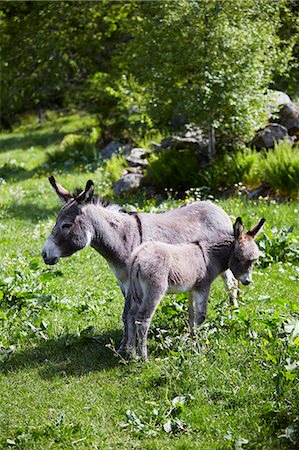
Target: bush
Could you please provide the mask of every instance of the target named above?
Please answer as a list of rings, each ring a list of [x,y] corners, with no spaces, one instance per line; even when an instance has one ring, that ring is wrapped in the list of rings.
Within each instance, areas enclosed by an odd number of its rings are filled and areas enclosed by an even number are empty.
[[[262,152],[258,152],[254,149],[245,148],[238,150],[234,153],[228,153],[220,155],[213,160],[209,169],[202,170],[196,156],[189,150],[167,150],[151,156],[147,172],[147,181],[158,188],[171,188],[179,190],[184,190],[194,187],[207,186],[213,193],[220,188],[233,188],[236,183],[242,183],[251,187],[256,187],[266,183],[276,193],[288,197],[297,198],[299,193],[299,148],[285,141],[275,145],[274,149]]]
[[[115,139],[125,142],[129,142],[133,141],[140,136],[144,136],[146,132],[152,125],[151,121],[145,107],[146,92],[144,88],[137,84],[133,77],[128,77],[124,74],[118,77],[114,77],[107,73],[98,72],[89,79],[89,94],[93,99],[94,107],[97,112],[98,125],[102,131],[101,139],[103,144]]]
[[[231,188],[238,182],[246,183],[249,175],[256,165],[259,158],[258,153],[254,150],[243,148],[234,153],[221,155],[214,159],[209,170],[205,174],[205,178],[208,185],[214,191],[221,187]]]
[[[262,154],[258,166],[255,171],[258,179],[261,183],[263,182],[269,184],[271,188],[280,194],[293,197],[298,197],[299,191],[299,147],[293,147],[291,143],[285,142],[280,143],[275,145],[274,149]]]
[[[294,147],[289,143],[284,141],[275,145],[274,149],[262,152],[258,152],[253,149],[242,149],[233,154],[227,154],[215,160],[212,165],[206,176],[209,186],[214,190],[220,187],[231,187],[236,183],[241,182],[252,187],[256,187],[264,183],[269,185],[275,193],[296,198],[299,192],[299,147]]]
[[[151,155],[146,174],[146,181],[151,184],[160,189],[167,188],[171,188],[179,190],[185,190],[192,186],[197,186],[203,183],[204,179],[201,175],[199,162],[193,152],[187,149],[179,150],[169,149],[155,154]]]

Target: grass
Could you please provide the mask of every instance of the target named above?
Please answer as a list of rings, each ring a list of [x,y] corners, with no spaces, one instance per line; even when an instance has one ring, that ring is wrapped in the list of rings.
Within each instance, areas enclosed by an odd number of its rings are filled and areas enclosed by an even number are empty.
[[[232,311],[227,303],[222,283],[219,279],[212,288],[207,320],[194,340],[186,339],[187,295],[167,296],[155,315],[149,341],[150,361],[146,363],[125,361],[115,355],[114,349],[121,337],[123,300],[116,282],[105,261],[91,249],[86,249],[50,268],[45,266],[40,255],[42,246],[54,223],[60,206],[46,178],[53,170],[59,182],[69,188],[83,186],[88,178],[94,179],[99,195],[111,192],[110,174],[100,164],[50,165],[47,153],[57,151],[63,135],[93,126],[94,118],[75,115],[55,119],[40,126],[29,124],[18,129],[11,135],[3,135],[0,157],[1,176],[0,193],[0,226],[1,230],[0,271],[0,448],[33,449],[133,449],[272,450],[297,448],[299,441],[298,331],[299,317],[298,282],[298,204],[259,200],[250,202],[241,195],[224,201],[215,199],[233,218],[240,215],[249,227],[262,217],[266,217],[265,235],[260,237],[260,245],[265,254],[254,275],[254,285],[242,290],[239,310]],[[170,198],[159,204],[153,199],[141,203],[144,210],[162,210],[180,204]],[[197,193],[193,191],[190,199],[196,199]]]

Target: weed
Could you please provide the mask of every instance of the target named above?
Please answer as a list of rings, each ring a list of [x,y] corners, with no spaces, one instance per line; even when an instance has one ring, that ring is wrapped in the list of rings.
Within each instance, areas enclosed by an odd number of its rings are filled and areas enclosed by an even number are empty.
[[[268,233],[264,233],[259,242],[259,246],[262,251],[261,257],[258,263],[262,267],[266,267],[270,264],[274,262],[287,262],[297,264],[299,263],[299,254],[298,239],[292,234],[294,227],[278,229],[274,226]]]

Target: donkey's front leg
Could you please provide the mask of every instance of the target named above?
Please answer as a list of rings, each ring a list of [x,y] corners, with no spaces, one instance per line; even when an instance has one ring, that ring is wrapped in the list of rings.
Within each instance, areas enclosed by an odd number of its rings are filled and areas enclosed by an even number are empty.
[[[206,286],[200,289],[198,288],[190,291],[189,296],[189,317],[190,329],[193,333],[199,325],[205,321],[207,313],[207,306],[210,289],[210,286]]]
[[[221,275],[223,279],[226,289],[229,295],[229,300],[232,305],[236,308],[238,308],[238,304],[237,299],[239,291],[238,288],[238,281],[234,276],[232,272],[229,269],[224,272]]]

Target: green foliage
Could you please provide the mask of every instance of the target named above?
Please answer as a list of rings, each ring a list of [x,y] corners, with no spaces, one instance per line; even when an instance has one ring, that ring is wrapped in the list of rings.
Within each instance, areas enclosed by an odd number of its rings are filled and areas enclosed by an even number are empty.
[[[93,108],[97,111],[97,115],[99,126],[102,131],[101,142],[104,143],[116,138],[123,141],[133,141],[145,134],[147,130],[151,128],[152,124],[146,109],[146,101],[147,95],[145,89],[138,85],[132,76],[122,75],[115,73],[113,76],[108,73],[98,72],[88,79],[88,96],[93,105]]]
[[[149,160],[149,163],[146,174],[146,178],[149,183],[161,189],[166,188],[171,188],[179,190],[185,190],[191,186],[196,186],[199,184],[200,176],[200,168],[199,163],[193,152],[187,149],[177,150],[169,149],[152,155]]]
[[[84,101],[86,106],[92,107],[93,94],[88,87],[88,81],[90,74],[94,74],[99,71],[113,71],[113,64],[111,60],[111,53],[115,46],[126,38],[128,33],[124,25],[125,19],[134,10],[135,2],[116,3],[104,0],[100,2],[91,2],[86,9],[85,1],[48,2],[6,2],[1,6],[0,15],[2,34],[1,44],[2,66],[1,93],[2,103],[1,114],[9,120],[15,114],[25,110],[48,107],[81,105]]]
[[[200,123],[206,127],[213,126],[218,136],[227,136],[231,139],[248,138],[255,128],[261,125],[264,119],[264,108],[267,102],[266,91],[275,73],[285,71],[296,37],[288,42],[280,41],[277,34],[281,24],[280,12],[287,2],[250,1],[244,0],[236,2],[232,0],[221,1],[215,0],[207,2],[203,0],[192,1],[180,0],[181,1],[145,2],[141,8],[142,20],[135,21],[134,39],[128,44],[128,58],[132,57],[132,66],[136,77],[142,85],[146,86],[151,94],[150,111],[157,123],[168,126],[172,118],[177,117],[186,122]]]
[[[215,128],[217,136],[247,138],[263,119],[263,109],[267,101],[266,91],[273,78],[277,82],[286,71],[290,58],[293,80],[297,62],[298,47],[293,47],[298,36],[297,5],[292,1],[269,2],[265,0],[240,1],[188,0],[157,2],[130,1],[122,2],[104,0],[90,3],[87,9],[85,1],[43,2],[10,1],[2,3],[0,10],[1,32],[1,125],[9,127],[17,114],[24,111],[48,108],[78,107],[97,112],[103,141],[113,138],[135,141],[138,134],[144,135],[154,122],[162,129],[173,123],[192,122]]]
[[[259,152],[253,149],[243,149],[231,154],[226,154],[215,159],[206,175],[208,185],[214,190],[222,186],[231,187],[236,183],[240,182],[251,187],[256,187],[265,184],[269,185],[275,193],[290,197],[297,198],[299,191],[299,148],[287,142],[283,141],[267,151]]]
[[[152,155],[149,160],[149,165],[147,171],[147,178],[149,182],[160,189],[164,187],[181,190],[185,190],[196,187],[205,187],[210,191],[215,192],[222,187],[233,189],[235,184],[242,182],[246,182],[256,164],[258,165],[259,157],[258,153],[254,150],[243,148],[234,153],[226,153],[215,158],[208,169],[201,169],[198,160],[192,151],[188,150],[168,150]]]
[[[294,101],[299,95],[299,47],[298,43],[299,27],[299,5],[297,0],[289,0],[281,13],[282,26],[279,31],[279,35],[282,41],[287,42],[294,39],[298,40],[293,49],[292,55],[287,73],[283,76],[276,75],[275,80],[275,87],[288,93]]]
[[[249,175],[257,163],[259,157],[256,151],[246,148],[235,151],[235,153],[227,153],[218,156],[211,162],[211,166],[205,173],[206,185],[210,187],[213,192],[222,187],[233,189],[235,185],[241,182],[246,183]]]
[[[273,227],[268,233],[263,233],[263,234],[259,241],[259,247],[262,251],[262,255],[259,261],[259,265],[262,267],[267,267],[270,263],[287,262],[295,264],[299,264],[299,243],[297,238],[293,234],[293,227],[287,228],[278,229],[277,227]]]
[[[299,194],[299,147],[297,146],[293,147],[292,144],[286,142],[282,142],[275,145],[274,149],[270,150],[261,157],[258,166],[255,171],[259,180],[269,184],[273,190],[284,195],[296,198]]]
[[[48,153],[48,160],[49,164],[62,165],[66,163],[70,165],[79,164],[84,164],[89,163],[95,160],[97,156],[97,152],[94,144],[89,137],[82,135],[67,135],[62,142],[59,149],[56,149]]]
[[[168,150],[151,156],[147,173],[148,181],[158,188],[171,188],[181,190],[198,187],[206,187],[210,192],[214,193],[223,188],[233,190],[237,184],[241,183],[252,188],[265,184],[270,186],[273,192],[296,199],[299,193],[299,147],[286,142],[281,142],[272,149],[262,152],[258,152],[254,149],[244,148],[231,153],[216,156],[207,170],[200,169],[199,163],[193,153],[187,150],[180,151]]]
[[[126,166],[126,164],[125,157],[120,155],[112,155],[112,157],[111,158],[106,160],[105,163],[105,171],[107,174],[111,183],[113,183],[119,179]]]

